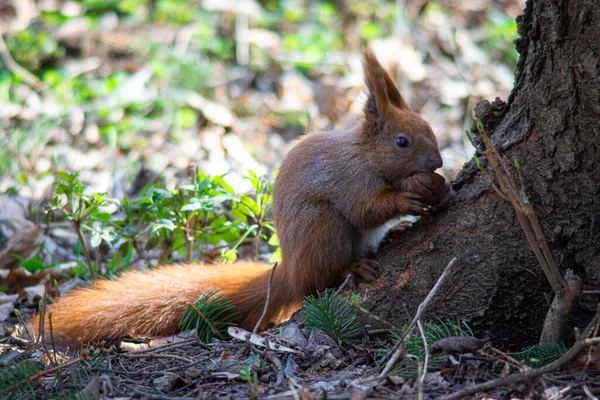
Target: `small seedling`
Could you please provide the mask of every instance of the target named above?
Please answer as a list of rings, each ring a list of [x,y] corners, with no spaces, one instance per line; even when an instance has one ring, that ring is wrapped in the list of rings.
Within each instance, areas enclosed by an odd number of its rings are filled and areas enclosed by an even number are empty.
[[[187,308],[178,326],[183,330],[196,329],[199,340],[204,343],[209,343],[215,335],[222,339],[226,336],[227,327],[236,325],[231,321],[237,313],[232,311],[234,307],[233,303],[225,298],[221,293],[217,295],[218,291],[213,291],[208,294],[200,297],[192,304]]]
[[[345,300],[330,291],[326,290],[324,292],[318,293],[316,297],[311,295],[306,297],[303,306],[304,324],[306,329],[310,330],[317,328],[321,330],[334,339],[339,343],[348,342],[356,342],[356,337],[360,331],[360,327],[350,304]]]

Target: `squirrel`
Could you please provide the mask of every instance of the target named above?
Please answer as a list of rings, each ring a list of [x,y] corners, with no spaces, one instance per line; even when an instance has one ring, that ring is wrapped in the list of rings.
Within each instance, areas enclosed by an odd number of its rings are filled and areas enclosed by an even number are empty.
[[[374,280],[375,273],[374,262],[364,257],[375,249],[393,219],[403,214],[424,215],[449,189],[443,178],[432,172],[443,165],[436,138],[429,124],[412,111],[388,74],[368,48],[363,54],[363,67],[368,96],[360,122],[352,130],[309,133],[297,142],[283,160],[273,187],[273,215],[280,242],[283,262],[274,271],[268,310],[260,328],[286,320],[301,307],[305,296],[341,284],[350,272],[368,281]],[[98,280],[89,288],[76,289],[51,306],[53,334],[56,342],[75,345],[103,340],[116,340],[128,335],[163,336],[174,334],[185,309],[201,295],[217,290],[233,303],[237,312],[234,322],[246,329],[252,329],[262,315],[265,304],[271,265],[248,261],[229,264],[211,265],[195,264],[163,266],[151,271],[128,271],[115,280]],[[39,315],[30,322],[32,327],[38,327]]]

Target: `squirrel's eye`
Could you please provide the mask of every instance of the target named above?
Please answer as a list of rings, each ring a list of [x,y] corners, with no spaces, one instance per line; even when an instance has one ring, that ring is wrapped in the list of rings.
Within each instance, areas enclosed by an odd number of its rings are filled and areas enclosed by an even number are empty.
[[[397,138],[396,136],[396,145],[399,147],[404,148],[402,147],[407,147],[409,143],[407,138],[402,136],[398,136]]]

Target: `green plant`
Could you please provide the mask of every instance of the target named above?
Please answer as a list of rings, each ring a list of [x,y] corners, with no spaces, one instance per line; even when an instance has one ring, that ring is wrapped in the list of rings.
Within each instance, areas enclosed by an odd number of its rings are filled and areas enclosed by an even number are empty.
[[[41,259],[40,253],[37,253],[27,260],[17,254],[13,255],[20,261],[20,266],[24,268],[30,272],[35,272],[44,270],[52,267],[56,264],[53,263],[49,264],[44,264]]]
[[[140,241],[145,241],[145,251],[159,246],[164,250],[160,262],[169,261],[171,251],[175,250],[180,252],[188,262],[193,261],[194,249],[197,244],[201,247],[206,244],[217,246],[221,241],[232,243],[240,240],[241,232],[245,225],[241,221],[228,219],[228,204],[234,209],[239,201],[232,188],[226,184],[222,176],[211,177],[200,173],[193,182],[172,190],[167,190],[156,184],[147,186],[143,192],[143,197],[132,202],[127,200],[122,202],[126,216],[123,220],[114,222],[122,238],[129,240],[136,249],[141,249]]]
[[[33,377],[40,369],[39,363],[29,360],[25,360],[17,362],[11,362],[7,365],[0,368],[0,397],[5,398],[34,398],[35,396],[34,389],[29,379]]]
[[[429,344],[441,339],[453,336],[458,336],[475,337],[470,327],[464,322],[456,322],[449,320],[444,321],[439,321],[435,323],[424,323],[423,328],[428,345]],[[406,349],[407,353],[415,355],[422,359],[425,349],[422,337],[418,334],[411,334],[406,344]],[[392,336],[395,340],[399,340],[407,327],[406,323],[402,328],[402,332],[392,332]]]
[[[196,254],[211,256],[217,251],[223,260],[236,261],[238,246],[254,241],[256,252],[263,240],[276,247],[278,243],[273,223],[267,216],[271,200],[272,183],[250,171],[248,178],[254,190],[252,194],[237,194],[225,181],[223,176],[208,176],[201,173],[194,175],[192,182],[170,190],[164,188],[162,184],[150,184],[145,187],[140,198],[132,201],[125,196],[120,202],[109,198],[103,193],[87,193],[87,187],[79,181],[78,174],[58,173],[55,194],[47,211],[49,221],[64,218],[71,222],[79,238],[79,247],[85,256],[87,268],[78,267],[74,272],[85,278],[93,278],[96,273],[104,271],[106,276],[111,277],[127,267],[136,253],[151,266],[148,252],[156,248],[160,249],[159,264],[170,262],[178,255],[184,257],[187,262],[194,261]],[[26,266],[35,269],[45,268],[38,254],[29,260],[22,260]],[[116,245],[118,249],[108,260],[104,260],[98,249],[102,246],[106,249]],[[95,250],[95,263],[92,262],[91,250]],[[273,257],[279,257],[277,250]]]
[[[236,325],[230,320],[239,313],[231,311],[234,309],[233,303],[221,294],[217,295],[218,291],[213,291],[204,296],[201,296],[191,305],[186,310],[179,324],[180,329],[187,330],[194,328],[196,329],[199,340],[204,343],[209,343],[215,335],[222,339],[226,336],[226,330],[228,326]]]
[[[554,361],[564,354],[568,349],[563,343],[557,342],[549,342],[535,345],[526,348],[519,352],[509,353],[509,355],[518,360],[523,361],[529,366],[533,368],[539,368]]]
[[[254,194],[243,194],[239,196],[239,201],[236,206],[231,211],[231,215],[238,220],[242,221],[247,227],[241,237],[232,250],[236,249],[246,237],[251,236],[255,237],[255,255],[258,256],[259,252],[260,239],[269,241],[269,244],[278,246],[278,239],[270,240],[267,233],[274,236],[275,232],[275,228],[272,221],[266,220],[268,207],[272,202],[272,191],[273,183],[258,175],[250,170],[247,178],[251,183],[254,190]]]
[[[315,295],[307,296],[304,301],[303,310],[304,325],[306,329],[310,331],[316,327],[334,339],[339,343],[348,342],[356,342],[356,337],[360,332],[360,328],[350,303],[328,290]]]
[[[418,376],[420,363],[422,364],[425,353],[425,348],[421,335],[415,332],[408,339],[405,344],[406,351],[412,357],[406,357],[397,363],[390,372],[392,374],[405,377],[414,377]],[[427,343],[430,344],[441,339],[453,336],[461,336],[474,337],[473,333],[470,327],[464,322],[456,322],[449,320],[432,323],[424,323],[423,328]],[[447,362],[445,356],[434,356],[429,359],[428,370],[440,370]],[[400,332],[392,332],[392,337],[395,341],[400,340],[404,331],[408,328],[408,324],[405,324]],[[377,356],[383,359],[387,357],[387,352],[382,352]]]
[[[260,398],[261,393],[260,386],[256,372],[251,372],[248,367],[245,367],[240,370],[240,379],[244,382],[246,382],[248,386],[248,394],[251,399],[256,399]]]
[[[80,245],[85,257],[89,273],[89,277],[93,279],[95,276],[95,271],[94,264],[91,259],[89,248],[84,234],[84,230],[91,234],[90,244],[92,248],[98,247],[101,243],[104,240],[110,243],[114,238],[114,233],[110,230],[106,229],[100,225],[92,225],[93,222],[108,222],[110,218],[111,212],[107,210],[102,210],[101,207],[108,204],[108,199],[101,193],[85,194],[86,187],[78,180],[78,173],[71,173],[57,172],[58,180],[56,183],[56,191],[51,204],[48,209],[49,212],[57,212],[61,213],[70,221],[78,236]],[[98,264],[95,269],[98,270]]]
[[[42,31],[38,32],[31,29],[27,29],[11,34],[6,40],[7,47],[17,63],[28,70],[32,70],[36,71],[40,69],[42,65],[56,59],[61,58],[64,54],[64,49],[53,39],[45,32]]]

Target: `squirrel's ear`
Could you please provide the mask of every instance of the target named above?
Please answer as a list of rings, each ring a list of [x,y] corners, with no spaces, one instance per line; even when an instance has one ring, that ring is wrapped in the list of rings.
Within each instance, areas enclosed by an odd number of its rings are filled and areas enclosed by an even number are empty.
[[[369,113],[373,112],[373,106],[375,106],[377,111],[387,114],[392,106],[404,111],[410,111],[410,108],[402,96],[391,78],[378,61],[371,49],[367,48],[363,53],[363,67],[366,84],[369,90],[369,96],[365,111]]]

